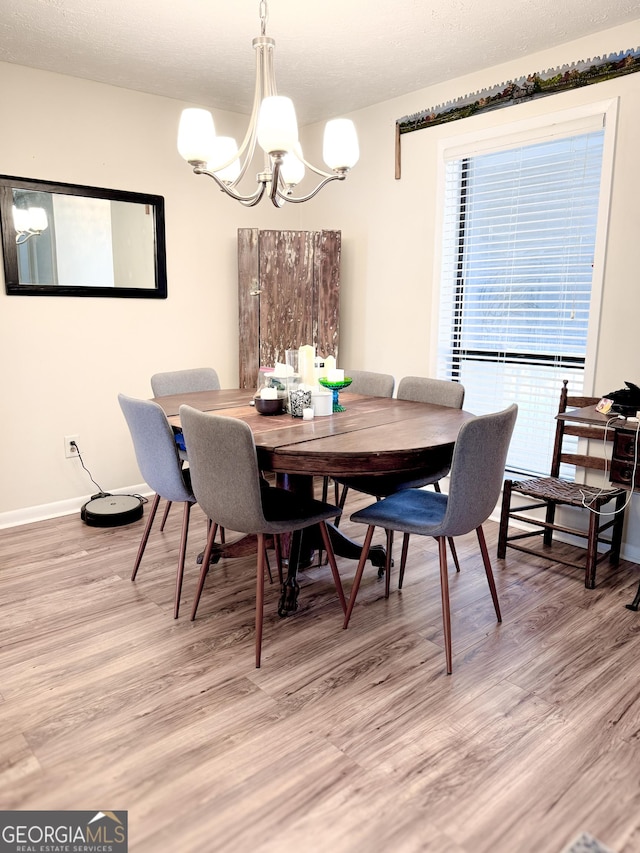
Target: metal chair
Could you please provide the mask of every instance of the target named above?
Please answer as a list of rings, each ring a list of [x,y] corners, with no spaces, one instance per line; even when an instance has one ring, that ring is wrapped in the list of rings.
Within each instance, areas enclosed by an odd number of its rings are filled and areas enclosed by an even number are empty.
[[[368,526],[344,621],[347,628],[354,607],[372,537],[376,526],[404,533],[403,550],[399,581],[401,589],[405,570],[408,536],[414,534],[434,537],[438,541],[445,649],[447,673],[452,673],[451,628],[446,551],[446,539],[476,531],[485,570],[498,622],[502,619],[482,525],[494,509],[500,494],[507,453],[517,414],[517,406],[513,404],[502,412],[481,416],[465,423],[460,430],[453,454],[448,495],[417,489],[403,490],[353,514],[351,520]],[[388,594],[391,559],[388,548],[386,568]]]
[[[608,464],[605,458],[584,453],[568,452],[563,439],[568,435],[596,441],[599,447],[605,439],[613,441],[614,431],[601,426],[570,423],[560,418],[556,422],[556,431],[550,476],[533,478],[520,481],[507,479],[504,483],[497,556],[501,559],[505,557],[507,547],[576,568],[585,569],[585,588],[594,589],[597,565],[608,556],[612,565],[619,563],[627,492],[621,488],[604,488],[560,478],[560,466],[564,464],[603,472]],[[551,551],[554,530],[586,540],[586,560],[578,561],[563,558]],[[568,381],[563,380],[558,413],[563,414],[569,409],[596,405],[600,398],[568,395]],[[555,521],[558,506],[590,511],[588,529],[571,524],[564,518],[563,523]],[[514,492],[534,501],[512,509],[511,501]],[[543,547],[533,548],[522,544],[522,540],[541,536]],[[526,532],[520,527],[517,533],[509,533],[510,518],[527,525]],[[544,518],[531,516],[529,510],[545,509]],[[612,501],[616,502],[613,510],[602,511]],[[599,554],[599,543],[603,543],[609,547]]]
[[[154,401],[135,399],[119,393],[118,399],[133,441],[137,462],[144,480],[155,492],[130,579],[135,580],[146,546],[156,514],[160,499],[182,502],[184,507],[176,581],[174,608],[174,618],[178,618],[191,506],[197,502],[191,487],[189,469],[183,469],[172,429],[162,408]]]
[[[339,599],[344,612],[346,604],[331,542],[325,521],[336,516],[337,507],[311,499],[306,500],[284,489],[269,486],[260,476],[254,439],[250,427],[243,421],[229,417],[203,413],[183,404],[180,408],[180,417],[189,450],[190,467],[194,492],[203,511],[227,528],[242,534],[257,534],[256,619],[256,667],[260,667],[263,623],[264,578],[266,537],[301,530],[315,524],[319,526]],[[191,616],[194,620],[208,570],[213,544],[213,532],[211,530],[204,553],[200,577]]]

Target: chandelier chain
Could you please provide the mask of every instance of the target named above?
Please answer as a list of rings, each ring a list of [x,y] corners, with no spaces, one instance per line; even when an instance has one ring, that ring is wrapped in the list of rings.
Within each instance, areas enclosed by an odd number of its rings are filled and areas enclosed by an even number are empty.
[[[266,36],[266,26],[268,19],[268,8],[266,0],[260,0],[259,8],[259,12],[261,24],[261,36]]]

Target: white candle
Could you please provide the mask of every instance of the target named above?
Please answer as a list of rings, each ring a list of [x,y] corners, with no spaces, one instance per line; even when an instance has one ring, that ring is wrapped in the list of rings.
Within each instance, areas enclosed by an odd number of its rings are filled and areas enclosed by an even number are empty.
[[[277,399],[277,388],[266,387],[261,389],[260,394],[261,399]]]
[[[328,381],[333,382],[340,382],[344,381],[344,369],[332,369],[327,372],[327,377]]]
[[[315,347],[310,345],[304,345],[299,348],[299,371],[301,378],[301,382],[306,385],[313,385],[315,380],[314,367],[315,351]]]
[[[327,356],[324,360],[324,373],[320,374],[328,378],[329,374],[331,370],[335,369],[336,365],[336,360],[334,356]]]
[[[314,409],[312,408],[304,408],[303,411],[303,420],[312,420],[314,417]]]

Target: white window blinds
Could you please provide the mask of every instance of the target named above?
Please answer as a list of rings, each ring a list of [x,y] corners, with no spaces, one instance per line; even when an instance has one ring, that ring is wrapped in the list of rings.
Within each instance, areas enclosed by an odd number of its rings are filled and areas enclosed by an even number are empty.
[[[582,389],[590,308],[604,131],[600,129],[504,149],[447,160],[438,340],[438,376],[462,382],[466,390],[465,409],[480,414],[500,409],[515,401],[520,407],[507,465],[509,470],[524,473],[549,473],[556,413],[562,380],[568,378],[571,391],[578,394]]]

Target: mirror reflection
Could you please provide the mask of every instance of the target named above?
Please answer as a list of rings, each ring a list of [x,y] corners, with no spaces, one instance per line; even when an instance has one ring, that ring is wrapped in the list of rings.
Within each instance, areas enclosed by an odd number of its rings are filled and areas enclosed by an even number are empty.
[[[162,197],[62,184],[50,184],[13,178],[0,178],[3,252],[7,293],[17,294],[133,296],[162,298],[166,296],[166,263],[164,253],[164,221]]]

